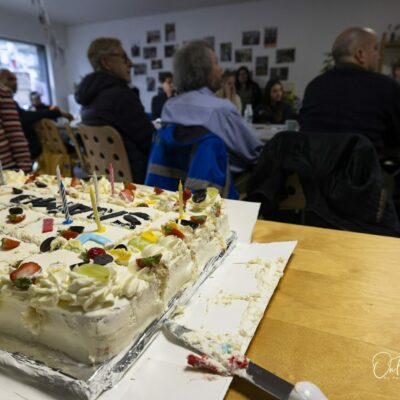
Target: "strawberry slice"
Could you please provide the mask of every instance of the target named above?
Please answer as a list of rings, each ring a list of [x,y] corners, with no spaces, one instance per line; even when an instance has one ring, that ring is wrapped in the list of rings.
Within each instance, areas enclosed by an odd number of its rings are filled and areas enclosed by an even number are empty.
[[[125,184],[124,182],[124,188],[129,190],[134,191],[136,190],[136,185],[134,183],[130,182],[126,182]]]
[[[82,186],[82,183],[80,179],[76,177],[73,177],[71,180],[71,184],[70,182],[71,187],[75,187]]]
[[[154,187],[154,192],[157,196],[158,195],[164,192],[164,191],[163,189],[158,187]]]
[[[9,223],[16,224],[25,220],[26,216],[23,214],[9,214],[7,217]]]
[[[30,183],[35,181],[36,179],[40,174],[41,173],[36,172],[32,174],[26,179],[25,184]]]
[[[163,226],[162,227],[162,231],[165,236],[172,235],[177,237],[181,239],[184,239],[185,235],[179,230],[177,224],[173,222],[169,222]]]
[[[191,193],[190,189],[185,188],[183,191],[183,200],[185,204],[192,196],[192,191]]]
[[[106,253],[106,251],[102,248],[97,247],[93,247],[87,251],[87,258],[89,259],[93,259],[97,257],[98,256],[105,255]]]
[[[30,278],[35,274],[41,271],[41,269],[42,269],[40,265],[34,262],[28,262],[21,264],[17,269],[10,273],[10,279],[13,281],[24,278]]]
[[[207,216],[205,215],[198,215],[196,216],[191,216],[190,219],[193,223],[194,222],[199,225],[203,225],[206,221],[207,220]]]
[[[121,199],[131,202],[134,200],[134,194],[132,190],[128,189],[124,189],[120,191],[119,195]]]
[[[67,229],[69,230],[64,230],[60,231],[62,237],[63,237],[68,240],[73,239],[75,239],[78,235],[79,237],[79,233],[75,231],[71,230]]]
[[[15,240],[8,238],[3,238],[2,241],[2,249],[5,250],[10,250],[15,248],[19,246],[20,245],[20,241]]]

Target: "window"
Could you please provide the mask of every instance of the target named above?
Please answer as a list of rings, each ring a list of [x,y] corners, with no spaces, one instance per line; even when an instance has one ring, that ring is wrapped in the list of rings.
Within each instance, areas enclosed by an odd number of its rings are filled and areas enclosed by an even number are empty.
[[[0,68],[7,68],[16,74],[18,82],[18,90],[14,97],[21,107],[28,108],[30,105],[29,92],[34,91],[40,93],[44,104],[51,104],[51,99],[48,76],[48,71],[46,57],[45,47],[41,45],[27,43],[5,39],[0,39]]]

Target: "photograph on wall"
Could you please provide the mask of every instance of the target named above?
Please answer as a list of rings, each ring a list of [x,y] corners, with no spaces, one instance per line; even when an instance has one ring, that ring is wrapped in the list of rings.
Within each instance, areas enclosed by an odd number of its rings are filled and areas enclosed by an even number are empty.
[[[208,43],[210,47],[214,50],[215,48],[215,37],[213,36],[206,36],[208,37],[204,37],[203,40]]]
[[[161,37],[160,30],[154,30],[152,31],[148,31],[146,32],[147,36],[147,43],[157,43],[161,42]]]
[[[150,91],[155,91],[156,86],[155,82],[155,78],[153,77],[148,77],[146,78],[147,86],[147,91],[152,92]]]
[[[143,55],[144,59],[149,59],[158,57],[157,56],[157,47],[144,47],[143,50]]]
[[[162,59],[155,59],[151,60],[151,68],[154,69],[162,69],[163,67],[163,63]]]
[[[252,62],[252,49],[250,48],[246,48],[248,49],[239,49],[235,50],[235,62],[237,63],[241,63]]]
[[[175,53],[178,48],[178,45],[165,45],[164,48],[164,56],[165,58],[169,58],[173,57]]]
[[[275,68],[271,68],[270,73],[270,79],[274,79],[283,80],[283,81],[288,79],[288,67],[277,67]]]
[[[231,62],[232,60],[232,44],[231,42],[227,42],[225,43],[221,43],[220,46],[220,61],[223,62]]]
[[[258,76],[264,76],[268,75],[268,66],[269,60],[268,56],[264,56],[260,57],[256,57],[256,59],[255,74]]]
[[[276,47],[277,43],[277,28],[275,27],[273,28],[265,28],[264,31],[264,47]]]
[[[260,43],[260,31],[248,31],[242,33],[242,45],[259,45]]]
[[[131,46],[131,57],[140,57],[140,50],[141,50],[140,46],[140,42],[133,42]]]
[[[287,49],[277,49],[276,52],[276,63],[287,63],[294,62],[295,60],[295,48],[291,48]]]
[[[134,75],[146,75],[147,71],[147,64],[141,63],[143,64],[134,64],[133,67],[133,71]]]
[[[168,42],[175,41],[176,39],[175,23],[168,23],[166,24],[165,25],[165,41]]]

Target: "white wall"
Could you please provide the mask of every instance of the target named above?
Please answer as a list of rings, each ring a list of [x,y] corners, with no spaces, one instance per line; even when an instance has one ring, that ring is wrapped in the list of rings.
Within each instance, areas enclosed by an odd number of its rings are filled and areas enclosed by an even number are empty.
[[[79,82],[81,77],[92,71],[86,57],[86,51],[92,39],[101,36],[113,36],[121,39],[128,53],[133,42],[140,41],[142,47],[146,45],[146,31],[160,29],[162,34],[162,43],[158,44],[158,55],[164,55],[164,24],[172,22],[176,23],[176,43],[180,44],[184,41],[207,36],[214,36],[217,53],[221,42],[232,42],[234,48],[242,48],[241,41],[243,31],[260,29],[262,38],[264,27],[278,27],[278,39],[277,48],[296,47],[296,61],[289,64],[289,81],[294,83],[297,95],[302,97],[306,84],[321,71],[325,51],[329,52],[333,40],[340,31],[350,26],[371,26],[381,35],[389,23],[398,23],[400,15],[400,0],[347,0],[338,0],[334,2],[329,0],[267,0],[263,1],[151,16],[106,22],[68,28],[68,36],[69,48],[67,54],[68,90],[73,92],[73,84]],[[134,83],[139,87],[143,104],[149,111],[151,98],[155,92],[147,92],[145,77],[134,77]],[[270,67],[275,65],[275,49],[265,49],[260,45],[253,48],[253,63],[247,65],[254,70],[254,56],[268,55]],[[150,70],[150,60],[144,60],[148,65],[147,76],[157,77],[159,72]],[[171,70],[171,59],[164,59],[164,70]],[[237,67],[242,64],[222,63],[222,67]],[[134,59],[133,62],[143,62],[143,59]],[[258,79],[263,86],[266,79]]]
[[[13,39],[32,43],[45,45],[48,58],[50,89],[52,93],[53,102],[63,108],[67,110],[67,100],[66,96],[69,90],[66,79],[66,62],[63,66],[59,61],[53,59],[42,28],[37,18],[29,17],[1,9],[0,12],[0,37],[7,39]],[[55,26],[55,34],[62,47],[66,48],[66,29],[62,26]]]

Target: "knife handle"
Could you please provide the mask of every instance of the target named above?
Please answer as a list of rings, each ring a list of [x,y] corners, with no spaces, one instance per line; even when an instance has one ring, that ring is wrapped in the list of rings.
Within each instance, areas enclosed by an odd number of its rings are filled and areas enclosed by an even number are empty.
[[[310,382],[306,381],[297,382],[294,387],[292,391],[289,395],[288,400],[328,400],[328,399],[317,386]]]

